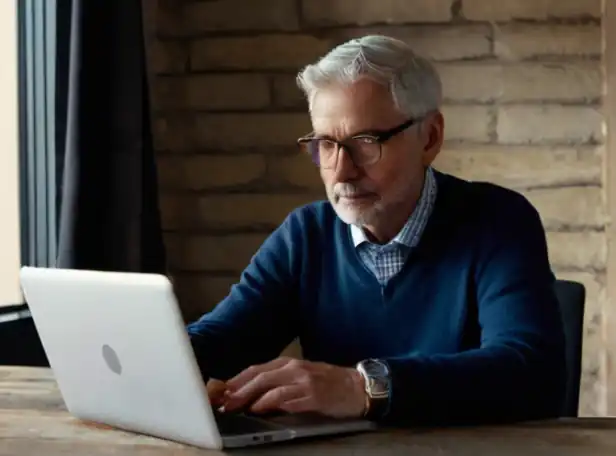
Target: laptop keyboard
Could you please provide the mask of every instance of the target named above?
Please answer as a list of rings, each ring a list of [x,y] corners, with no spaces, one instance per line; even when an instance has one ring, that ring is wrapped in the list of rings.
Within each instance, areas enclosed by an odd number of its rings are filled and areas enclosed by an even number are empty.
[[[280,425],[286,428],[287,427],[296,428],[310,426],[336,425],[341,422],[341,420],[311,413],[300,413],[298,414],[278,414],[265,418],[272,423]]]
[[[280,430],[281,426],[241,414],[229,413],[221,413],[215,410],[214,415],[220,434],[224,436],[249,434]]]

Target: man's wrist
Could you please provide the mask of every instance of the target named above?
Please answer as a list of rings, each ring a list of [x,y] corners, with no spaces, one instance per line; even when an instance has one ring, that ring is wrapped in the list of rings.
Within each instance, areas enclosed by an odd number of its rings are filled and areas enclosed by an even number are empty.
[[[367,400],[364,416],[370,419],[380,419],[388,412],[391,393],[391,375],[389,366],[385,361],[377,359],[367,359],[359,362],[356,366],[357,371],[359,372],[364,380],[365,392]]]
[[[357,369],[351,368],[349,370],[351,377],[354,402],[357,407],[357,411],[356,415],[359,417],[363,417],[366,416],[369,406],[369,397],[366,390],[366,383],[364,377]]]

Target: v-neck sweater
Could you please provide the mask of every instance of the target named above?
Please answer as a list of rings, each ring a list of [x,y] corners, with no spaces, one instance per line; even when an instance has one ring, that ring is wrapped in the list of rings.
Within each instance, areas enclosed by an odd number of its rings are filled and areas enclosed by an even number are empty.
[[[435,171],[439,191],[432,214],[418,245],[412,250],[399,273],[383,285],[363,263],[354,246],[348,225],[339,219],[329,201],[319,201],[298,208],[265,240],[225,299],[212,310],[187,327],[203,376],[226,379],[251,365],[265,362],[279,355],[291,340],[299,337],[305,359],[349,367],[366,358],[378,358],[390,365],[392,390],[386,420],[428,423],[460,423],[543,418],[559,415],[562,406],[565,382],[564,332],[549,261],[545,234],[538,211],[519,193],[488,183],[469,182]]]

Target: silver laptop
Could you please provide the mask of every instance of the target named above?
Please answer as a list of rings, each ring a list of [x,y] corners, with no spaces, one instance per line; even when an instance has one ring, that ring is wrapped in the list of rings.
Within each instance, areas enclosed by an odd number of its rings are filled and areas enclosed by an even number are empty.
[[[313,416],[291,415],[264,418],[238,414],[222,415],[211,407],[170,281],[163,275],[23,267],[21,271],[21,285],[35,324],[68,411],[79,419],[105,424],[121,429],[209,449],[219,449],[290,440],[294,438],[365,431],[376,428],[373,422],[365,420],[339,420]]]

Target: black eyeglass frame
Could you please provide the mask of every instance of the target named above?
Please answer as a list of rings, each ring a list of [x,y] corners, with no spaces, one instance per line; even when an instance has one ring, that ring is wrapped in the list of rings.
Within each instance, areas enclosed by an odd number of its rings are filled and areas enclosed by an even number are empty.
[[[382,154],[382,144],[386,142],[396,135],[418,123],[420,119],[412,118],[390,129],[382,131],[375,131],[374,134],[360,134],[338,141],[328,138],[321,138],[315,137],[312,133],[308,135],[298,138],[297,143],[300,148],[307,144],[309,152],[314,163],[318,166],[327,169],[336,167],[338,160],[338,155],[342,147],[348,152],[351,159],[355,166],[368,166],[380,161]],[[379,145],[379,153],[373,161],[358,165],[355,159],[355,153],[352,148],[348,146],[345,141],[358,140],[370,140]],[[311,143],[316,140],[328,141],[336,145],[336,159],[333,167],[323,167],[320,162],[320,158],[318,150],[311,150],[308,143]]]

